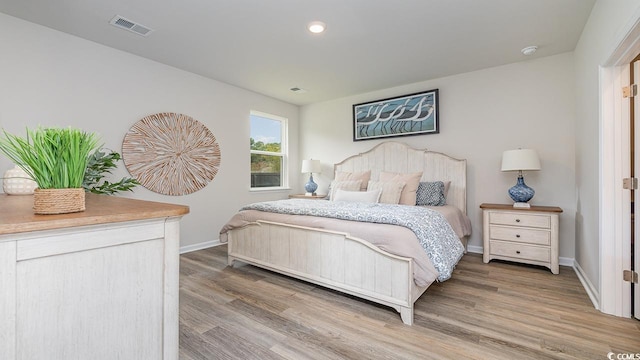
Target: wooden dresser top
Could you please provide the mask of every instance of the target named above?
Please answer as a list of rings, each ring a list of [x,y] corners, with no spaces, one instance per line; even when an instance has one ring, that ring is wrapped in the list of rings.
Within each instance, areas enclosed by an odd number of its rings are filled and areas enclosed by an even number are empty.
[[[45,230],[128,221],[181,216],[189,213],[189,206],[138,200],[119,197],[86,193],[86,210],[82,212],[54,215],[35,215],[33,209],[33,195],[12,195],[0,194],[0,235]]]
[[[482,203],[479,207],[483,209],[498,210],[508,210],[519,211],[546,212],[561,213],[564,211],[560,208],[555,206],[539,206],[533,205],[529,208],[516,208],[511,204],[498,204]]]

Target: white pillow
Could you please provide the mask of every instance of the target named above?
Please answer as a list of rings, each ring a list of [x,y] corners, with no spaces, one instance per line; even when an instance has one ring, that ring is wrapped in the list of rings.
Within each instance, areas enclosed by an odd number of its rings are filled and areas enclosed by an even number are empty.
[[[367,191],[377,190],[381,190],[381,194],[379,200],[380,203],[394,204],[398,204],[400,200],[402,192],[406,185],[404,182],[384,181],[369,181]]]
[[[351,180],[339,181],[333,180],[330,186],[331,190],[330,191],[330,200],[334,199],[335,192],[340,189],[350,191],[356,191],[360,190],[362,181],[360,180]]]
[[[367,191],[348,191],[339,189],[334,193],[333,200],[334,201],[362,202],[367,203],[377,203],[379,198],[380,198],[381,190]]]

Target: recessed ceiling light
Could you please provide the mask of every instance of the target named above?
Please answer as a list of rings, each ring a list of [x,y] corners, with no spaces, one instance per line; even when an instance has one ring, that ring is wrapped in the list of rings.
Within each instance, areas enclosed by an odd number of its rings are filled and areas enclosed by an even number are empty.
[[[326,28],[326,24],[320,21],[313,21],[308,24],[308,30],[313,33],[323,33]]]
[[[524,48],[520,51],[526,56],[527,56],[531,55],[535,53],[538,47],[536,46],[529,46]]]

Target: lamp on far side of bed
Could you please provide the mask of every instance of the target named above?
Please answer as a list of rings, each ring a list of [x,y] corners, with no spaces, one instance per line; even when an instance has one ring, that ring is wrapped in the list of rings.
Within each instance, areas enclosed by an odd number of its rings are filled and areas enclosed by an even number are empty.
[[[305,185],[305,189],[306,193],[305,195],[309,196],[316,195],[316,190],[318,186],[313,179],[313,173],[321,173],[321,164],[319,160],[308,159],[310,160],[302,160],[302,168],[301,173],[310,173],[309,181]]]
[[[515,208],[530,208],[530,204],[527,203],[534,196],[535,191],[524,183],[523,171],[534,170],[539,170],[541,169],[539,157],[534,149],[519,149],[515,150],[503,151],[501,171],[518,171],[517,183],[507,191],[512,199],[513,199]]]

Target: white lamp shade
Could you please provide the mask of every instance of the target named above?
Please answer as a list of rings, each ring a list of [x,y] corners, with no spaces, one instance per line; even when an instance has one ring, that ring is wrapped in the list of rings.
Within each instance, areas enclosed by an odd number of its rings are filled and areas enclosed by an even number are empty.
[[[535,150],[531,149],[519,149],[515,150],[503,151],[501,171],[537,170],[541,170],[540,162],[539,158]]]
[[[302,163],[302,168],[301,172],[304,173],[320,173],[321,171],[321,164],[319,160],[316,160],[310,159],[308,160],[303,160]]]

